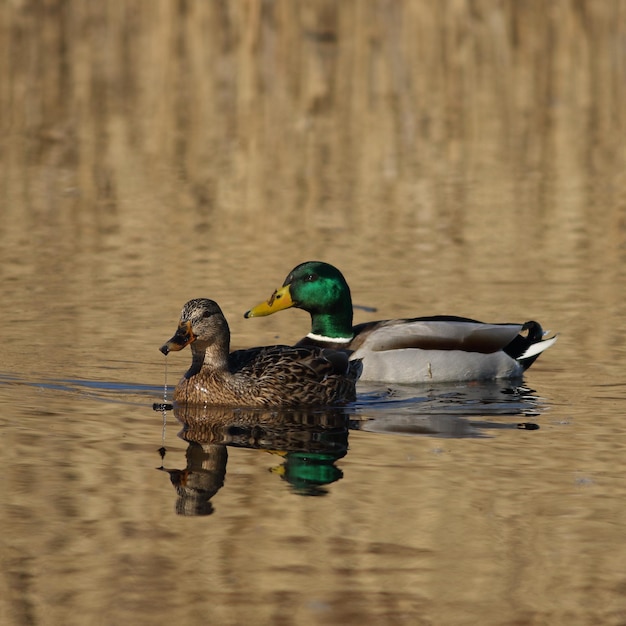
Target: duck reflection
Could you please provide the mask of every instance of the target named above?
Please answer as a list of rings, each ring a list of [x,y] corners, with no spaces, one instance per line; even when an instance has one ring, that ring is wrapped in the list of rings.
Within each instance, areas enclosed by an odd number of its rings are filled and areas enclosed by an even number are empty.
[[[168,473],[177,493],[176,512],[181,515],[210,515],[214,510],[211,500],[223,485],[225,479],[229,446],[257,449],[269,451],[281,458],[282,463],[270,470],[287,482],[296,494],[317,496],[326,494],[326,486],[342,478],[343,472],[334,463],[346,455],[348,447],[348,417],[343,410],[305,411],[274,411],[180,405],[173,409],[174,415],[184,427],[178,436],[189,443],[186,453],[186,467],[182,469],[158,468]]]
[[[190,442],[186,452],[187,464],[185,470],[160,468],[168,473],[172,484],[177,491],[176,512],[180,515],[191,516],[210,515],[213,511],[211,499],[224,484],[228,456],[226,446],[217,444],[202,444],[194,442]]]
[[[546,408],[545,401],[520,381],[487,381],[453,384],[437,384],[430,387],[399,385],[388,386],[371,384],[363,387],[358,400],[352,407],[353,414],[350,423],[350,429],[382,433],[408,435],[428,435],[440,437],[488,437],[488,431],[502,429],[537,430],[540,426],[527,418],[536,419]],[[507,418],[520,418],[512,421]]]
[[[189,406],[182,405],[174,408],[174,415],[183,426],[179,436],[189,443],[184,470],[160,468],[168,472],[178,495],[176,510],[183,515],[207,515],[213,511],[211,500],[224,483],[229,447],[245,447],[273,452],[282,462],[269,470],[286,481],[295,494],[317,496],[327,494],[327,486],[344,477],[335,463],[348,453],[348,430],[359,430],[382,434],[445,437],[488,437],[490,431],[505,429],[537,430],[539,426],[533,421],[547,409],[546,403],[535,391],[521,384],[496,382],[441,384],[431,386],[371,385],[363,387],[357,401],[348,407],[331,411],[276,411]]]

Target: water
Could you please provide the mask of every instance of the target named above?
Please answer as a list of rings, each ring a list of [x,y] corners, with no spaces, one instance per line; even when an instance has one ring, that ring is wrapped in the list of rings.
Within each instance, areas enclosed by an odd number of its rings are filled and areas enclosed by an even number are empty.
[[[5,63],[0,64],[3,146],[0,156],[0,319],[3,329],[0,383],[2,450],[0,624],[52,624],[622,624],[626,621],[624,445],[625,283],[624,22],[621,2],[558,2],[550,6],[401,2],[171,4],[163,2],[103,5],[10,3],[0,14]],[[226,412],[190,417],[151,408],[164,400],[165,359],[157,350],[172,333],[183,303],[196,296],[216,299],[230,322],[233,348],[298,340],[308,328],[307,314],[294,310],[246,321],[242,313],[271,294],[295,265],[313,258],[340,266],[351,285],[357,322],[399,316],[455,314],[494,322],[536,320],[561,336],[520,381],[435,386],[361,385],[357,402],[340,412],[298,414]],[[167,358],[168,395],[191,358],[186,350]]]

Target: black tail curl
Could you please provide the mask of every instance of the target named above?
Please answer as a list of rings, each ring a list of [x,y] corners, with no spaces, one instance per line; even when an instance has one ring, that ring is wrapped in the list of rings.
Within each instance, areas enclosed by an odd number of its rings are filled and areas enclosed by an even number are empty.
[[[544,334],[543,329],[539,323],[535,321],[528,321],[522,325],[522,331],[504,348],[504,352],[521,363],[525,369],[531,366],[534,361],[538,358],[541,352],[525,358],[521,358],[524,353],[533,345],[542,341]]]

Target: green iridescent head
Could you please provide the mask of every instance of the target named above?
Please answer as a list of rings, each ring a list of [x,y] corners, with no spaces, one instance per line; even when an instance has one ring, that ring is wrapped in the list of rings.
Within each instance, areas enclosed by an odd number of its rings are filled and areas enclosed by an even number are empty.
[[[270,315],[280,310],[293,307],[302,309],[310,313],[312,320],[312,333],[331,337],[347,337],[352,335],[352,303],[350,289],[342,273],[335,267],[327,263],[316,261],[309,261],[299,265],[290,272],[280,289],[275,290],[270,298],[251,309],[245,314],[246,318]]]

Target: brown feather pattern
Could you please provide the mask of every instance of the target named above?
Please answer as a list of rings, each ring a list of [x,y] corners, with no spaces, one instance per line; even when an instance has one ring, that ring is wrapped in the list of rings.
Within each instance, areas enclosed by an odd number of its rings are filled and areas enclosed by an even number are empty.
[[[201,298],[188,302],[182,310],[178,333],[160,349],[165,353],[183,348],[180,340],[181,328],[188,328],[192,354],[192,366],[175,388],[174,399],[177,403],[229,406],[268,407],[331,406],[355,400],[355,383],[360,371],[360,362],[348,361],[348,355],[311,347],[270,346],[238,351],[229,354],[230,335],[227,323],[218,305],[212,300]]]

